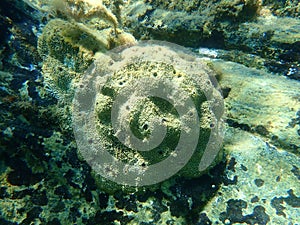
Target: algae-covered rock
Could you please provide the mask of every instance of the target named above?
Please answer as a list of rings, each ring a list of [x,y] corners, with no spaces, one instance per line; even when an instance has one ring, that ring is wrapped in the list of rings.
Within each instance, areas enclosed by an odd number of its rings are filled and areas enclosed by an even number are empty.
[[[269,142],[281,148],[299,155],[300,151],[300,140],[299,136],[300,130],[299,124],[300,104],[300,100],[299,95],[300,85],[298,81],[289,80],[282,76],[275,76],[259,70],[248,68],[239,64],[218,60],[212,62],[213,69],[221,76],[220,83],[221,86],[230,90],[229,94],[225,101],[227,111],[228,123],[232,126],[251,132],[259,134]]]
[[[272,12],[274,14],[278,16],[282,16],[295,17],[295,18],[300,16],[300,3],[299,1],[281,0],[283,1],[271,0],[265,0],[264,2],[263,0],[263,5],[268,7]]]
[[[149,43],[146,42],[103,56],[96,60],[93,66],[79,84],[75,94],[73,119],[75,135],[81,157],[90,164],[100,187],[104,190],[110,192],[120,189],[132,191],[136,187],[150,186],[151,187],[173,176],[190,178],[199,176],[204,173],[221,159],[220,147],[222,136],[222,119],[223,109],[222,96],[215,85],[214,74],[204,63],[193,55],[189,55],[178,46]]]
[[[190,13],[196,12],[200,12],[207,15],[214,17],[219,20],[228,20],[241,21],[249,18],[253,18],[256,14],[262,3],[258,0],[247,0],[249,1],[239,0],[231,1],[223,0],[212,2],[208,0],[201,1],[197,0],[190,1],[186,0],[173,1],[153,0],[147,0],[143,1],[157,7],[167,10],[172,11],[182,11]]]
[[[124,25],[128,27],[135,37],[145,40],[149,39],[164,40],[190,47],[206,47],[225,50],[240,51],[239,55],[246,54],[252,54],[262,58],[264,62],[262,66],[268,69],[270,72],[283,73],[291,78],[299,79],[299,45],[300,41],[299,36],[299,18],[283,17],[276,17],[268,7],[268,3],[259,1],[174,1],[134,1],[123,10],[123,17]],[[285,9],[289,11],[291,5],[298,7],[300,3],[284,1],[279,5],[285,5]],[[230,60],[243,63],[232,56]],[[259,64],[257,68],[262,68]]]
[[[245,52],[248,52],[257,55],[266,59],[265,65],[272,71],[279,71],[285,69],[285,73],[287,74],[291,67],[299,65],[300,52],[299,54],[300,44],[300,36],[299,32],[300,26],[300,20],[295,18],[279,18],[271,15],[267,15],[258,18],[254,21],[240,24],[239,28],[234,32],[225,33],[226,44],[229,49],[241,49]],[[279,70],[272,69],[276,63]],[[281,63],[275,61],[274,59],[280,60]]]
[[[219,194],[214,196],[204,207],[202,212],[205,216],[200,217],[199,224],[207,224],[203,222],[205,217],[214,224],[285,224],[297,224],[299,216],[299,164],[300,162],[299,157],[285,151],[281,151],[272,145],[255,135],[248,132],[233,128],[228,128],[226,132],[226,136],[224,140],[224,150],[227,154],[228,158],[232,164],[226,169],[226,176],[230,179],[228,183],[222,185],[218,191]]]
[[[123,10],[123,19],[124,23],[137,38],[166,40],[187,46],[196,47],[209,43],[215,46],[222,47],[224,42],[222,37],[224,32],[235,29],[238,24],[247,20],[251,20],[256,17],[261,5],[260,1],[256,0],[244,1],[229,1],[225,0],[212,2],[210,1],[165,1],[156,0],[152,1],[134,1]]]

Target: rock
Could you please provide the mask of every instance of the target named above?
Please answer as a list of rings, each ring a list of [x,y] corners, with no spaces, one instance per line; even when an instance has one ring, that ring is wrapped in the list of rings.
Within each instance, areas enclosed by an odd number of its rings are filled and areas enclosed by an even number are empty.
[[[228,158],[234,157],[236,160],[235,171],[230,171],[226,170],[225,174],[229,177],[237,176],[237,181],[236,185],[222,186],[218,191],[219,194],[212,198],[210,202],[205,206],[203,210],[211,221],[232,224],[232,223],[267,224],[280,224],[297,223],[298,218],[297,213],[299,210],[296,203],[299,195],[297,174],[293,172],[294,165],[299,165],[299,158],[293,154],[280,150],[264,141],[263,139],[250,133],[229,127],[227,130],[224,145],[224,149],[228,154]],[[246,171],[242,169],[242,165],[248,169]],[[257,185],[263,180],[263,186]],[[252,200],[256,197],[256,201]]]
[[[283,73],[293,79],[299,79],[299,45],[300,41],[299,32],[300,21],[298,17],[293,18],[287,17],[276,17],[262,5],[261,1],[218,1],[214,2],[202,1],[171,1],[165,2],[157,0],[158,1],[135,1],[124,8],[123,16],[124,26],[127,26],[136,38],[144,40],[151,39],[170,41],[188,47],[195,47],[193,48],[206,47],[220,49],[222,53],[216,57],[220,58],[246,64],[260,68],[267,68],[270,72]],[[221,57],[225,50],[231,50],[230,54],[226,53],[224,57]],[[292,3],[286,2],[287,5],[296,3]],[[288,5],[285,10],[289,10]]]
[[[300,85],[298,81],[289,80],[282,76],[278,76],[254,69],[248,68],[242,65],[230,62],[225,62],[220,60],[212,61],[212,66],[220,76],[220,85],[231,90],[226,100],[227,118],[235,121],[242,126],[244,124],[249,126],[251,132],[259,134],[271,143],[279,147],[299,155],[300,151],[300,140],[297,131],[299,127],[298,123],[293,124],[292,122],[297,120],[297,112],[300,108],[300,102],[299,95]],[[236,123],[235,127],[239,127]]]

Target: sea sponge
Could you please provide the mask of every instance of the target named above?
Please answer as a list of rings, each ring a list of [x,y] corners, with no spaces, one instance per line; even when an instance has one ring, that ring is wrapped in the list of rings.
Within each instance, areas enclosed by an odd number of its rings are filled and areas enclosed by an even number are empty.
[[[57,99],[65,101],[72,98],[75,82],[74,78],[79,78],[93,61],[97,53],[104,52],[113,47],[125,44],[131,44],[136,42],[133,36],[121,30],[118,30],[119,34],[118,36],[113,35],[110,28],[99,31],[92,29],[82,24],[73,22],[65,21],[61,19],[52,19],[43,29],[43,31],[38,40],[38,51],[43,60],[43,68],[44,82],[46,87]]]
[[[38,40],[38,51],[42,58],[52,57],[58,60],[66,66],[73,70],[77,72],[84,72],[87,67],[92,63],[95,52],[100,51],[106,49],[108,44],[103,40],[99,40],[99,38],[88,33],[81,29],[79,25],[75,23],[71,23],[60,19],[53,19],[44,27],[41,35]]]
[[[74,130],[80,156],[91,165],[98,184],[104,191],[111,192],[120,189],[131,191],[137,188],[148,186],[152,188],[157,187],[159,183],[172,177],[182,177],[191,178],[206,173],[208,169],[219,161],[222,154],[220,150],[222,137],[221,130],[223,107],[223,99],[216,85],[214,74],[204,63],[181,47],[164,43],[157,43],[147,42],[125,48],[119,48],[97,59],[78,85],[73,104],[74,111],[73,116]]]

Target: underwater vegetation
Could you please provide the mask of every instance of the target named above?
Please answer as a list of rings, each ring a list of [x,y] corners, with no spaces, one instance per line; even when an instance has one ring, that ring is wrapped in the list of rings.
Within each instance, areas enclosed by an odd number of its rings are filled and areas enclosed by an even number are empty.
[[[129,1],[115,0],[66,0],[62,1],[38,0],[2,0],[0,8],[0,105],[0,224],[86,224],[91,225],[106,224],[285,224],[294,225],[299,224],[300,210],[300,162],[299,158],[300,146],[300,61],[299,48],[300,38],[299,1],[251,0],[186,1],[134,0]],[[219,155],[208,169],[201,172],[193,169],[199,165],[199,159],[188,162],[188,166],[169,180],[150,187],[129,188],[120,186],[100,176],[79,150],[73,130],[74,123],[72,119],[74,96],[92,65],[97,65],[103,75],[108,67],[105,61],[96,61],[112,55],[114,63],[135,54],[128,54],[123,58],[111,53],[114,48],[126,44],[128,49],[141,41],[148,39],[174,42],[188,48],[194,57],[198,58],[204,85],[209,76],[216,78],[223,93],[225,108],[225,135],[222,148]],[[133,101],[132,117],[128,117],[134,134],[141,139],[151,137],[151,128],[157,125],[157,115],[164,115],[164,123],[168,125],[167,138],[162,145],[164,151],[140,152],[119,148],[120,142],[110,133],[113,129],[109,112],[121,87],[127,87],[130,95],[138,88],[133,81],[142,77],[167,77],[178,82],[195,100],[201,121],[202,136],[206,142],[213,120],[219,117],[204,109],[207,101],[201,91],[197,90],[194,80],[196,76],[178,69],[178,60],[173,67],[162,63],[139,63],[116,70],[95,97],[94,112],[98,136],[110,148],[110,152],[143,168],[164,158],[172,151],[167,147],[176,145],[181,127],[178,114],[172,105],[155,98]],[[220,99],[219,92],[214,87],[215,99]],[[165,47],[169,57],[174,49]],[[203,146],[198,146],[199,155],[203,154]],[[167,170],[158,171],[163,175]]]

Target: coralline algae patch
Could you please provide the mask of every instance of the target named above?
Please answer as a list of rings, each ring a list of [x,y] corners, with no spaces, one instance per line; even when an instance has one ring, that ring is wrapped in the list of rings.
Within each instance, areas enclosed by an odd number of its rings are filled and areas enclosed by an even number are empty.
[[[114,51],[96,60],[94,64],[79,84],[75,94],[73,119],[76,139],[80,154],[91,166],[96,174],[102,174],[96,178],[100,187],[108,192],[120,189],[134,191],[128,187],[121,187],[107,180],[131,186],[141,186],[157,184],[174,175],[189,178],[199,176],[205,172],[223,158],[219,152],[222,139],[221,129],[223,109],[222,95],[215,86],[216,82],[213,78],[214,74],[206,65],[192,54],[188,55],[179,46],[158,42],[143,42],[138,45]],[[110,155],[121,162],[120,166],[115,160],[104,161],[103,150],[107,151]],[[204,161],[199,172],[200,160]],[[201,159],[205,152],[207,158]],[[127,182],[118,182],[124,178]],[[138,171],[136,178],[133,171]]]

